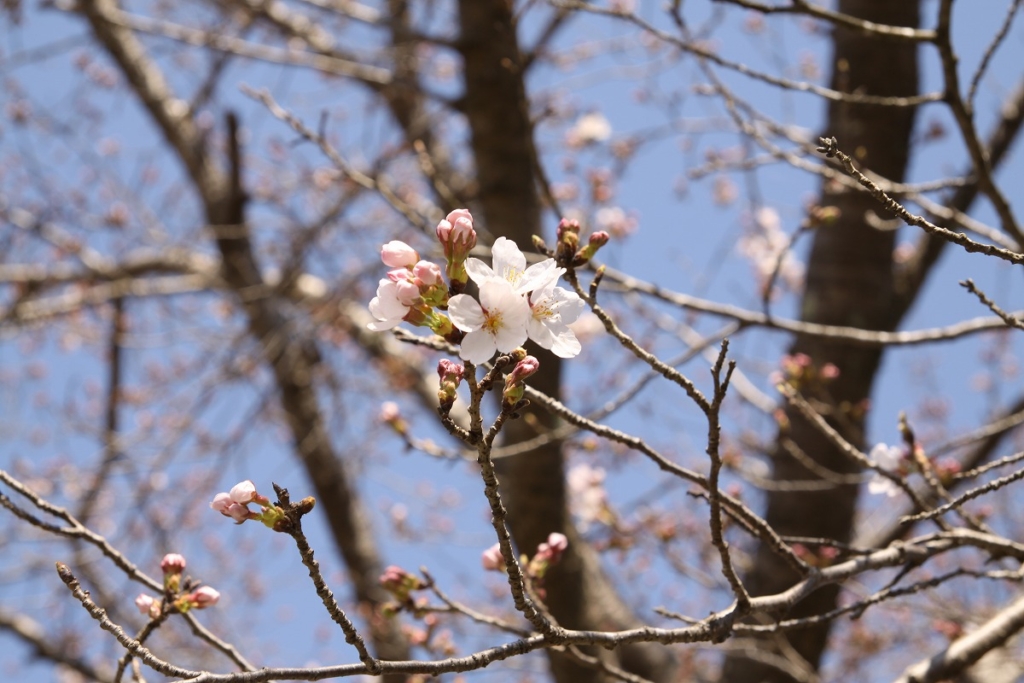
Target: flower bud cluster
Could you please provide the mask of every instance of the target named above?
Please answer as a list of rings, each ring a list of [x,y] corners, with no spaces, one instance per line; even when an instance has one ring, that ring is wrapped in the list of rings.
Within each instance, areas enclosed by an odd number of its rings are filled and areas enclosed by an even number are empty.
[[[514,412],[519,406],[525,392],[524,380],[539,371],[539,360],[532,356],[527,355],[519,361],[505,379],[505,386],[502,396],[502,410],[506,412]]]
[[[560,533],[551,533],[546,541],[538,545],[537,552],[527,565],[527,573],[535,580],[542,580],[550,567],[559,563],[563,554],[568,546],[568,541],[566,536]]]
[[[465,371],[464,365],[458,364],[448,359],[441,359],[437,367],[440,383],[438,392],[439,408],[443,415],[447,415],[451,410],[457,397],[457,390],[464,377]]]
[[[610,236],[608,232],[604,231],[595,232],[590,235],[586,246],[580,247],[580,224],[577,220],[563,219],[558,226],[556,237],[555,259],[558,264],[564,267],[577,267],[582,266],[589,262],[604,245],[608,243]]]
[[[453,294],[463,291],[469,279],[465,264],[471,250],[477,245],[477,234],[474,229],[472,216],[467,209],[457,209],[448,214],[446,218],[440,221],[435,229],[435,233],[443,248],[446,261],[446,273],[451,283],[451,290]]]
[[[798,390],[810,388],[820,388],[837,378],[840,372],[837,366],[832,363],[826,363],[820,366],[815,365],[809,355],[802,353],[797,353],[783,356],[781,360],[781,371],[773,374],[771,379],[775,385],[783,383],[789,384]]]
[[[184,614],[192,609],[202,609],[212,606],[218,602],[220,595],[218,591],[208,586],[195,587],[196,582],[189,579],[184,581],[182,577],[187,564],[184,556],[177,553],[167,553],[161,561],[161,566],[164,576],[164,595],[162,600],[144,593],[137,596],[134,601],[140,613],[152,619],[159,619],[162,615],[176,612]]]
[[[384,572],[379,578],[379,582],[382,587],[394,596],[396,603],[384,606],[386,612],[395,613],[404,608],[413,611],[417,608],[411,595],[413,591],[426,589],[428,585],[416,576],[395,565],[391,565],[386,568]]]
[[[282,509],[272,504],[268,497],[258,494],[254,482],[246,480],[237,484],[228,492],[219,492],[210,503],[210,507],[240,524],[248,520],[258,520],[269,528],[276,529],[279,523],[285,519],[285,514]],[[261,507],[259,511],[250,510],[248,504],[255,504]]]
[[[523,555],[523,563],[527,576],[534,581],[541,581],[550,567],[558,563],[568,546],[568,540],[566,536],[560,533],[555,532],[550,534],[546,541],[539,544],[535,555],[529,560]],[[496,543],[481,554],[481,566],[488,571],[505,571],[506,563],[499,544]]]

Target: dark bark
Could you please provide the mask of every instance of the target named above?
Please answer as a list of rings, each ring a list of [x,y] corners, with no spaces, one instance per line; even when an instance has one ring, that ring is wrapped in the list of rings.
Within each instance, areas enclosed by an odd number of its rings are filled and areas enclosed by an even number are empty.
[[[823,187],[820,204],[839,208],[839,220],[815,232],[801,312],[804,321],[877,330],[890,329],[894,321],[895,296],[892,258],[895,232],[874,230],[864,218],[869,213],[882,214],[880,205],[868,194]],[[831,102],[824,135],[834,135],[858,165],[895,181],[902,181],[908,158],[915,110]],[[911,43],[881,40],[838,27],[834,32],[832,87],[841,91],[904,97],[917,93],[917,46]],[[850,442],[863,447],[863,417],[848,410],[870,397],[882,350],[859,348],[829,340],[797,336],[790,351],[808,354],[816,364],[835,363],[842,373],[828,388],[837,417],[830,420]],[[830,538],[846,542],[851,536],[858,492],[856,486],[838,486],[826,491],[769,492],[766,521],[781,534]],[[842,473],[857,472],[857,467],[794,411],[788,411],[791,428],[786,435],[825,468]],[[839,12],[890,25],[918,26],[919,8],[917,0],[841,0]],[[769,548],[760,545],[746,583],[752,595],[773,594],[790,586],[796,576]],[[795,680],[777,667],[737,654],[726,658],[722,681],[780,683]],[[789,633],[789,645],[816,670],[828,639],[828,624]],[[773,456],[773,479],[781,481],[816,477],[779,445]],[[833,586],[817,591],[795,607],[790,617],[822,613],[835,606],[839,588]],[[774,650],[778,641],[764,640],[758,646]]]
[[[216,231],[224,279],[238,295],[248,318],[250,333],[260,343],[265,361],[271,368],[275,379],[280,404],[293,437],[294,447],[313,485],[319,508],[323,510],[333,537],[347,567],[357,602],[369,609],[370,638],[376,657],[392,660],[409,659],[409,648],[396,620],[380,617],[378,608],[390,600],[390,595],[378,584],[383,568],[369,518],[344,460],[335,450],[325,424],[314,384],[314,374],[319,358],[314,341],[297,334],[280,297],[263,295],[265,288],[249,237],[245,213],[245,194],[242,183],[240,154],[237,146],[236,123],[229,116],[229,140],[231,175],[227,190],[218,202],[207,204],[207,220]],[[383,680],[396,683],[407,679],[403,674],[384,675]]]
[[[522,73],[523,63],[509,1],[501,0],[462,0],[459,4],[465,75],[464,109],[470,125],[478,186],[479,224],[494,237],[504,235],[525,247],[541,229],[533,135]],[[563,532],[569,539],[569,548],[561,563],[546,578],[547,606],[559,623],[566,627],[615,630],[638,624],[601,569],[599,556],[581,540],[571,522],[567,507],[561,446],[556,443],[499,462],[501,492],[507,506],[510,531],[520,550],[530,555],[551,532]],[[675,667],[670,651],[660,646],[642,644],[626,646],[616,652],[616,664],[654,681],[670,681]],[[606,680],[602,674],[578,664],[559,653],[548,650],[555,679],[563,683]],[[541,372],[530,380],[532,386],[554,397],[560,396],[560,360],[551,354],[531,347],[541,362]],[[512,442],[536,435],[525,419],[510,423],[506,434]],[[553,417],[538,411],[533,416],[547,428],[556,425]]]

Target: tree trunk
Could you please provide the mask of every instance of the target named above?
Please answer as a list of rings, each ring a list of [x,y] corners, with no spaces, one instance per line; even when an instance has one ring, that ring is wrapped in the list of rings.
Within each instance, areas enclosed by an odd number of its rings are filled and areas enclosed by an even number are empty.
[[[896,232],[875,230],[864,218],[872,212],[887,220],[879,203],[868,194],[826,186],[821,191],[820,205],[837,207],[841,213],[837,221],[816,230],[800,316],[803,321],[884,330],[893,323],[894,288],[892,255]],[[902,181],[907,163],[914,116],[914,109],[830,102],[825,135],[837,137],[840,147],[852,155],[858,165],[895,181]],[[835,29],[832,87],[840,91],[889,96],[905,96],[917,93],[917,44],[887,41],[839,27]],[[790,353],[806,353],[816,365],[834,362],[842,373],[828,388],[839,419],[829,420],[853,444],[864,446],[863,414],[852,410],[869,398],[881,357],[880,349],[859,348],[830,340],[797,336]],[[823,491],[769,491],[766,521],[781,534],[848,540],[852,532],[858,489],[847,484]],[[790,429],[778,437],[787,437],[822,466],[839,473],[854,473],[859,468],[794,411],[788,410]],[[890,25],[918,26],[919,1],[840,0],[839,12]],[[784,591],[797,577],[768,547],[760,545],[746,584],[753,596]],[[795,651],[813,671],[818,668],[831,626],[827,623],[789,633],[789,648],[780,648],[778,639],[759,641],[758,646],[780,656]],[[791,675],[769,664],[735,653],[726,659],[721,680],[740,683],[795,681]],[[780,481],[816,478],[778,443],[773,458],[773,479]],[[826,612],[835,606],[839,588],[833,585],[813,593],[786,616],[797,617]]]
[[[465,76],[465,110],[471,130],[482,225],[493,237],[506,236],[525,248],[533,234],[541,234],[540,207],[534,161],[535,149],[511,4],[505,0],[461,0],[459,4]],[[509,512],[509,528],[520,551],[531,555],[552,531],[565,533],[570,545],[561,562],[545,578],[548,609],[562,626],[580,629],[619,629],[637,625],[637,620],[617,594],[601,568],[598,555],[580,539],[568,514],[561,444],[552,443],[533,451],[499,461],[500,490]],[[653,681],[670,681],[676,665],[669,651],[660,645],[638,644],[624,647],[615,653],[601,652],[600,657]],[[548,650],[555,679],[561,683],[581,683],[607,679],[601,672],[586,668],[563,654]],[[533,346],[530,351],[540,359],[542,369],[531,381],[532,386],[556,398],[560,395],[560,359]],[[537,435],[525,419],[510,423],[505,434],[512,443]],[[554,417],[539,411],[532,415],[548,429],[557,425]]]

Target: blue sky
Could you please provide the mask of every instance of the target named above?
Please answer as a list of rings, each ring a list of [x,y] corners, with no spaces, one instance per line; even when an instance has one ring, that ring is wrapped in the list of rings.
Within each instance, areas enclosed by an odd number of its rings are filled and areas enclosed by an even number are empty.
[[[7,86],[0,108],[21,101],[15,82],[37,111],[74,130],[70,137],[0,121],[0,158],[33,161],[0,176],[0,194],[17,201],[60,202],[55,220],[76,230],[72,188],[85,187],[83,222],[93,221],[88,240],[97,248],[121,253],[149,239],[141,228],[119,233],[94,227],[103,207],[123,194],[137,218],[151,213],[175,240],[207,249],[196,229],[196,201],[173,189],[181,176],[149,121],[130,98],[98,90],[74,67],[85,25],[60,13],[30,10],[21,25],[0,24],[0,50],[16,61],[0,64]],[[642,146],[617,183],[610,203],[637,217],[637,232],[601,252],[608,264],[665,287],[755,309],[760,306],[749,263],[734,250],[750,212],[761,205],[777,210],[786,233],[795,229],[819,183],[807,174],[777,165],[734,179],[740,194],[726,207],[713,201],[714,174],[677,192],[686,171],[709,153],[743,144],[738,135],[711,127],[707,132],[665,135]],[[382,534],[384,557],[411,570],[425,563],[457,597],[507,611],[510,603],[487,596],[502,581],[479,572],[479,552],[493,542],[475,468],[408,453],[385,431],[367,432],[384,392],[373,375],[354,375],[331,420],[338,442],[374,446],[351,456],[362,472],[361,488],[381,530],[397,505],[405,506],[414,527],[430,522],[437,529],[413,542]],[[564,147],[565,131],[583,112],[600,111],[612,125],[612,143],[643,131],[725,120],[720,102],[693,91],[702,78],[695,62],[633,45],[618,49],[630,31],[612,20],[581,17],[555,44],[565,54],[583,42],[592,54],[569,69],[541,68],[530,78],[531,91],[544,92],[563,117],[538,128],[552,180],[564,183],[588,171],[612,166],[604,146],[574,155]],[[284,541],[251,524],[235,528],[208,517],[190,521],[170,541],[188,549],[195,571],[210,573],[235,546],[245,549],[221,576],[264,585],[267,598],[255,613],[231,590],[209,620],[229,638],[258,649],[266,664],[351,661],[340,635],[325,636],[319,606]],[[42,471],[61,455],[90,463],[101,447],[82,430],[54,428],[47,423],[61,403],[96,404],[89,385],[103,387],[102,339],[0,331],[0,371],[21,378],[0,394],[0,468],[23,459]],[[266,87],[311,124],[325,108],[339,146],[357,160],[394,136],[385,117],[357,90],[285,67],[230,66],[216,110],[239,107],[251,142],[253,176],[274,178],[296,194],[287,204],[297,212],[308,211],[303,169],[327,166],[314,148],[293,145],[291,132],[236,91],[234,83]],[[1013,395],[1011,386],[978,392],[979,355],[994,342],[982,337],[934,347],[914,347],[888,351],[873,404],[869,441],[895,441],[897,411],[916,412],[927,398],[948,397],[948,414],[927,424],[927,434],[951,436],[973,427]],[[247,429],[267,381],[260,375],[219,390],[200,421],[213,434],[238,433],[218,457],[192,457],[193,437],[173,445],[140,443],[146,453],[176,453],[168,466],[173,479],[200,470],[218,478],[194,483],[203,493],[250,477],[266,490],[273,479],[301,494],[305,480],[282,435],[269,428]],[[185,303],[139,305],[140,342],[126,357],[128,382],[141,382],[151,362],[180,357],[206,371],[231,362],[231,352],[198,361],[228,328],[238,329],[238,317],[218,319],[214,297],[190,297]],[[930,279],[927,293],[905,322],[905,330],[937,326],[988,313],[956,283],[968,276],[1008,310],[1021,306],[1021,283],[1004,264],[951,249]],[[825,78],[828,42],[787,21],[771,19],[759,35],[743,30],[743,13],[727,12],[713,39],[728,58],[794,77],[802,60],[814,59]],[[609,423],[644,435],[683,460],[700,456],[703,423],[697,410],[673,387],[654,386]],[[576,448],[572,461],[591,459],[610,471],[612,501],[626,516],[636,514],[638,498],[658,510],[686,504],[681,487],[666,488],[649,463],[604,449],[593,455]],[[596,344],[568,366],[570,398],[581,410],[603,400],[619,381],[641,374],[609,345]],[[780,122],[819,131],[824,105],[814,96],[777,91],[725,73],[724,80]],[[1018,18],[977,98],[979,127],[987,131],[994,110],[1017,82],[1024,57],[1024,31]],[[1003,11],[981,13],[960,2],[954,22],[963,75],[972,72]],[[780,333],[749,332],[733,341],[741,367],[768,392],[766,378],[789,341]],[[952,136],[916,148],[908,180],[930,180],[965,168],[963,146]],[[310,267],[323,276],[370,254],[383,235],[370,232],[333,237]],[[0,584],[0,603],[11,601],[43,622],[54,607],[48,586],[20,581]],[[626,588],[647,609],[678,589],[664,567],[654,567],[655,590],[641,581]],[[193,68],[169,42],[151,41],[178,87],[194,83]],[[342,572],[324,530],[314,521],[309,534],[339,595],[345,593]],[[260,206],[266,228],[257,233],[268,259],[287,222],[284,213]],[[771,438],[771,421],[737,405],[730,408],[731,425]],[[644,321],[630,320],[631,330],[667,356],[676,355],[679,345]],[[429,415],[402,398],[417,434],[450,446]],[[269,640],[243,627],[239,613],[288,625]],[[133,559],[156,573],[161,545],[151,539],[130,549]],[[181,401],[197,401],[210,383],[197,374],[177,383]],[[918,128],[938,120],[952,133],[954,126],[946,108],[934,104],[919,111]],[[922,89],[941,85],[934,52],[924,48]],[[1019,153],[998,175],[1009,191],[1022,170]],[[184,489],[172,509],[181,514],[206,505]],[[17,668],[25,652],[15,645],[0,665],[25,676],[32,670]],[[609,558],[612,571],[632,577],[637,557]],[[332,363],[365,363],[359,353],[331,347]],[[712,9],[709,3],[687,4],[696,31]],[[789,294],[773,304],[776,315],[794,316],[797,298]],[[46,377],[31,382],[22,375],[30,361],[46,366]],[[638,13],[660,23],[658,2],[639,2]],[[40,390],[58,398],[42,408],[24,399]],[[459,640],[465,648],[501,640],[488,634]],[[125,423],[140,425],[146,409],[125,409]],[[972,216],[992,224],[995,216],[983,201]],[[707,367],[695,360],[684,369],[703,382]],[[174,395],[156,400],[155,419],[173,404]],[[473,674],[474,680],[503,680],[501,670]],[[122,151],[104,156],[102,140],[116,140]],[[16,60],[38,48],[47,52],[47,59]],[[613,302],[612,309],[629,317],[630,302]],[[104,116],[92,119],[81,103],[93,103]],[[446,26],[443,10],[430,21],[438,31]],[[718,328],[720,321],[696,321],[703,332]],[[646,86],[662,100],[638,101]],[[147,185],[139,178],[153,168],[160,177]],[[423,239],[399,228],[390,238]],[[451,120],[450,135],[465,133],[459,121]],[[452,83],[437,81],[438,92],[453,93]],[[37,191],[30,179],[50,188],[49,197]],[[102,183],[89,179],[88,169],[99,169]],[[650,307],[679,321],[680,312]],[[273,156],[273,145],[283,146],[283,160]],[[522,666],[543,669],[536,657]],[[536,30],[528,19],[523,34]],[[904,227],[901,238],[917,237]],[[760,204],[749,202],[752,187]]]

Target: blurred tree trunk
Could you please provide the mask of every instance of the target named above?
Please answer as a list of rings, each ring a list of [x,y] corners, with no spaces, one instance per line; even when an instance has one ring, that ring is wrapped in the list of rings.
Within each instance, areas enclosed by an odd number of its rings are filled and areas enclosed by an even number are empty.
[[[517,39],[511,4],[505,0],[461,0],[459,4],[461,31],[460,47],[464,58],[465,82],[464,106],[471,131],[478,186],[477,198],[482,214],[481,226],[494,236],[506,236],[522,246],[530,245],[532,235],[541,233],[541,207],[538,195],[533,134],[522,71],[523,60]],[[637,621],[603,572],[597,554],[579,538],[568,513],[561,444],[555,442],[527,453],[499,461],[501,492],[509,513],[509,528],[520,551],[531,555],[552,531],[564,533],[569,539],[569,548],[559,566],[546,577],[547,607],[562,626],[579,629],[619,629],[637,625]],[[656,682],[672,680],[675,664],[670,651],[654,643],[625,646],[614,653],[600,652],[601,658]],[[555,679],[561,683],[578,683],[607,680],[600,672],[584,667],[562,654],[548,650]],[[530,351],[541,360],[541,372],[530,381],[534,387],[556,398],[560,396],[560,359],[533,346]],[[545,428],[555,428],[557,421],[541,410],[508,425],[505,432],[511,443],[537,435],[534,419]]]
[[[873,229],[865,218],[873,214],[888,220],[879,203],[866,193],[835,188],[825,184],[819,204],[839,208],[839,220],[815,232],[800,316],[804,321],[879,330],[893,325],[894,287],[892,256],[896,232]],[[908,160],[914,116],[914,109],[830,102],[824,135],[837,137],[840,147],[854,157],[858,165],[894,181],[902,181]],[[835,29],[831,84],[836,90],[886,96],[905,96],[917,93],[918,71],[916,43],[888,41],[839,27]],[[797,336],[790,353],[806,353],[817,366],[831,361],[839,367],[841,374],[828,388],[839,418],[829,420],[853,444],[864,446],[863,413],[849,412],[870,397],[881,354],[879,349],[858,348],[834,341]],[[781,534],[848,540],[852,534],[858,487],[847,485],[821,491],[769,491],[766,521]],[[780,433],[773,459],[773,479],[782,481],[817,477],[789,454],[780,442],[783,437],[790,437],[802,451],[829,470],[842,473],[857,472],[857,466],[825,440],[816,429],[790,409],[790,430]],[[885,25],[918,26],[919,0],[841,0],[838,11]],[[754,596],[784,590],[797,577],[775,554],[761,544],[746,583]],[[796,680],[775,666],[735,653],[726,659],[721,680],[739,683],[786,682]],[[816,670],[827,643],[829,623],[789,633],[789,646]],[[789,617],[823,613],[835,606],[839,588],[832,586],[819,590],[795,607]],[[757,646],[784,657],[776,639],[766,639]]]

